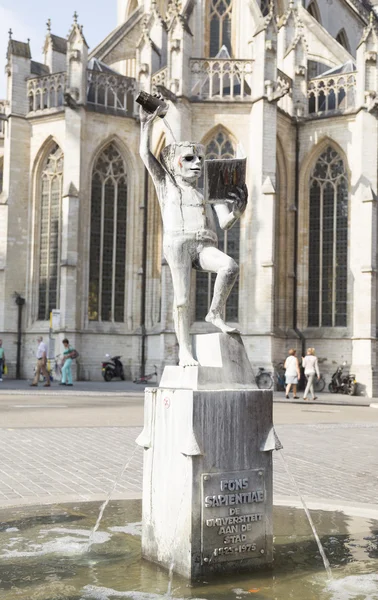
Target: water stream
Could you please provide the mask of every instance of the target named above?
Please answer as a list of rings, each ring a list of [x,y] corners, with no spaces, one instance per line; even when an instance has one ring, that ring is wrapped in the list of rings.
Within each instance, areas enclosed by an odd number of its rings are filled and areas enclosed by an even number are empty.
[[[285,469],[290,479],[303,506],[306,515],[310,525],[317,544],[319,549],[320,554],[323,560],[324,566],[327,573],[329,579],[333,579],[333,577],[329,562],[315,527],[309,511],[295,479],[291,472],[287,462],[281,449],[278,453]]]
[[[173,575],[174,563],[172,560],[172,562],[169,569],[168,578],[168,584],[166,596],[168,598],[172,598],[172,593]]]
[[[176,143],[176,139],[171,127],[169,123],[164,116],[163,121],[170,134],[172,138],[172,143]]]
[[[88,543],[84,550],[85,552],[89,552],[93,543],[95,535],[99,527],[105,510],[118,483],[121,479],[124,473],[127,469],[131,462],[136,452],[140,448],[136,445],[129,459],[125,463],[122,467],[111,488],[107,495],[106,499],[103,503],[100,508],[99,514],[95,525],[92,530],[90,534]]]
[[[183,490],[177,516],[172,538],[171,547],[173,547],[176,538],[176,534],[180,517],[186,490],[189,476],[189,466],[187,466],[185,479],[183,487]],[[167,591],[166,597],[171,599],[172,595],[172,587],[174,572],[174,559],[172,559],[169,570],[168,586]]]

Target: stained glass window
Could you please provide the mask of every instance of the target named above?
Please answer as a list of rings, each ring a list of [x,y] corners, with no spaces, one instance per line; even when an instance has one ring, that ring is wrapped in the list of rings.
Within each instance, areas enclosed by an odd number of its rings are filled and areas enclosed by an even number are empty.
[[[211,302],[216,274],[198,271],[196,273],[196,302],[195,319],[203,321],[209,310]],[[214,218],[217,224],[218,248],[239,262],[240,221],[238,220],[231,229],[225,231],[219,227],[217,217]],[[206,159],[233,158],[235,155],[235,149],[230,139],[223,131],[219,131],[213,139],[206,145]],[[238,317],[239,282],[237,279],[227,301],[225,318],[229,321],[236,322]],[[201,186],[201,182],[199,182],[199,187]]]
[[[308,326],[326,326],[330,327],[347,325],[347,283],[348,233],[348,181],[344,163],[340,156],[330,145],[320,156],[312,172],[310,179],[309,212],[309,273],[308,296]]]
[[[38,309],[38,320],[48,320],[52,309],[59,308],[60,255],[61,247],[61,223],[62,213],[61,209],[63,170],[63,154],[60,148],[55,144],[43,165],[41,178],[40,233],[39,258],[39,286]]]
[[[210,0],[210,57],[215,57],[223,45],[226,47],[230,55],[232,55],[231,48],[231,34],[232,12],[232,8],[233,0]]]
[[[89,320],[124,322],[125,286],[126,223],[127,219],[127,178],[125,162],[113,142],[102,152],[95,165],[92,177],[91,206],[91,223],[88,308]]]

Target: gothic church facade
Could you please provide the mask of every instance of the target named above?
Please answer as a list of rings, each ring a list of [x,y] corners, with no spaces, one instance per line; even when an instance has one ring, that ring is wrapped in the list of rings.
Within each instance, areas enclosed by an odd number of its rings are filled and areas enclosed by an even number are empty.
[[[368,0],[305,0],[304,4],[279,0],[118,0],[118,26],[90,52],[76,14],[67,38],[54,34],[48,22],[43,64],[32,60],[29,42],[9,40],[6,65],[7,97],[0,104],[0,330],[12,376],[16,373],[18,340],[21,376],[31,376],[36,334],[50,338],[50,356],[59,352],[62,338],[67,336],[80,353],[76,377],[99,379],[103,354],[121,354],[128,378],[138,375],[142,364],[147,372],[177,362],[177,347],[172,318],[172,288],[169,270],[162,254],[161,220],[156,197],[138,155],[139,127],[135,97],[139,90],[162,93],[170,105],[167,117],[175,139],[202,141],[208,158],[247,156],[248,209],[236,227],[219,235],[220,246],[240,263],[240,277],[227,303],[226,320],[239,325],[252,365],[271,368],[285,358],[288,348],[315,347],[327,380],[339,362],[346,361],[358,378],[360,393],[377,394],[377,209],[378,139],[377,104],[378,82],[378,21]],[[193,271],[192,333],[212,331],[204,321],[215,280],[211,274]],[[152,150],[156,154],[173,138],[161,120],[154,127]],[[15,292],[25,299],[20,327]],[[59,309],[60,319],[51,328],[50,313]]]

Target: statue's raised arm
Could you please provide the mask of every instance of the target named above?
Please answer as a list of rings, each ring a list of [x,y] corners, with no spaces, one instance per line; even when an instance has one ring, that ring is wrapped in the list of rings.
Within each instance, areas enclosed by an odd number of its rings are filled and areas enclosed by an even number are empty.
[[[155,185],[160,184],[164,181],[166,174],[161,164],[152,153],[150,149],[150,138],[154,119],[167,111],[164,105],[159,105],[153,113],[147,112],[141,105],[139,111],[141,127],[140,138],[140,155],[153,180]]]

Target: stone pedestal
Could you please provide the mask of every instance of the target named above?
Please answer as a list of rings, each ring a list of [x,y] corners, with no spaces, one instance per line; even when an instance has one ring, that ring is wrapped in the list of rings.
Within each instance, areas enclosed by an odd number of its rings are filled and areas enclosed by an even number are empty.
[[[214,572],[231,572],[261,568],[272,562],[272,451],[275,447],[272,419],[272,392],[254,389],[252,373],[240,335],[212,334],[195,337],[194,346],[202,365],[188,368],[166,367],[159,388],[145,390],[145,422],[143,430],[136,443],[144,447],[142,556],[191,579]]]

